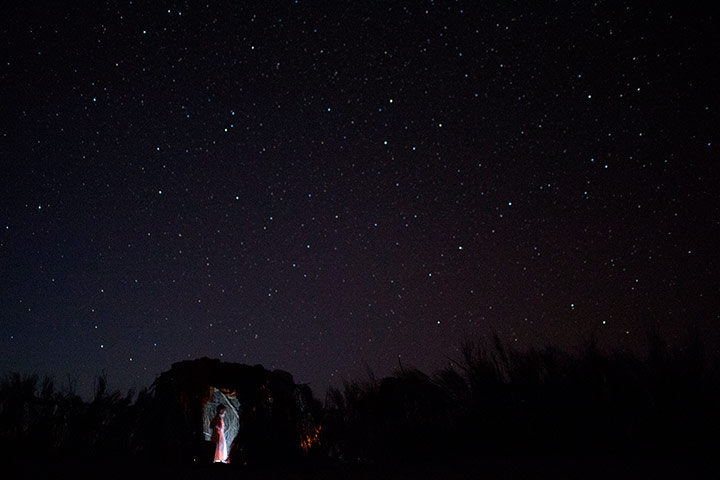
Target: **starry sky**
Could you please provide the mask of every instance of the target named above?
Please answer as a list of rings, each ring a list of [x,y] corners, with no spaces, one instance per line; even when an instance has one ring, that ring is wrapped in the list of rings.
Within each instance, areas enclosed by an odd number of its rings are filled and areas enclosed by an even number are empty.
[[[552,1],[354,1],[180,2],[127,0],[114,2],[14,2],[2,12],[0,91],[0,370],[54,375],[61,385],[71,378],[82,383],[105,371],[111,388],[144,388],[174,362],[204,356],[286,370],[322,397],[328,385],[392,373],[401,364],[433,372],[457,357],[464,340],[486,341],[494,335],[516,348],[552,345],[573,350],[593,338],[604,348],[642,352],[648,328],[656,330],[673,346],[697,330],[717,352],[720,302],[717,244],[720,217],[718,197],[718,13],[690,2]]]

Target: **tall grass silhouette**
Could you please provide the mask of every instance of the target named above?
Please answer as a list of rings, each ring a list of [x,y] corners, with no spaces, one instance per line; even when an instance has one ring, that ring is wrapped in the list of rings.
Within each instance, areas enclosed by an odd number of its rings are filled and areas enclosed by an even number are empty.
[[[342,389],[330,389],[326,403],[327,442],[338,457],[348,461],[424,461],[500,455],[577,455],[666,456],[709,455],[713,447],[703,440],[711,437],[718,427],[717,407],[720,403],[720,386],[717,362],[710,363],[698,338],[694,338],[684,347],[671,352],[657,335],[649,334],[647,360],[622,352],[603,353],[593,342],[575,354],[552,347],[522,351],[507,350],[496,335],[490,348],[471,343],[463,345],[461,358],[430,377],[416,370],[401,370],[389,378],[346,383]]]
[[[612,455],[626,458],[656,456],[679,458],[689,456],[712,457],[715,443],[709,442],[720,426],[717,410],[720,400],[720,378],[717,359],[708,353],[697,335],[680,348],[670,349],[657,335],[649,334],[647,356],[642,358],[621,352],[604,352],[591,342],[576,354],[551,347],[522,351],[508,350],[496,336],[489,347],[469,342],[461,347],[461,357],[431,375],[412,368],[400,368],[390,377],[351,381],[327,391],[324,405],[312,409],[313,442],[303,447],[309,460],[329,464],[455,463],[466,459],[513,455]],[[105,375],[96,378],[93,397],[85,401],[75,393],[72,382],[59,390],[51,378],[10,373],[0,379],[0,451],[5,462],[95,461],[113,458],[149,462],[159,457],[179,460],[170,453],[182,451],[180,425],[168,425],[168,410],[180,408],[177,399],[160,397],[153,388],[143,390],[137,395],[109,390]]]

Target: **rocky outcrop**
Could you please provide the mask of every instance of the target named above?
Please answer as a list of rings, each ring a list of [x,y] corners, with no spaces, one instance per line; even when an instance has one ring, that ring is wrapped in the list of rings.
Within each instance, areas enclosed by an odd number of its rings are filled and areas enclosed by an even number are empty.
[[[288,461],[302,454],[304,441],[307,437],[306,430],[314,424],[309,407],[315,402],[308,387],[295,384],[291,374],[280,370],[270,371],[259,365],[252,366],[204,358],[176,363],[169,370],[161,374],[154,383],[154,403],[152,424],[156,425],[157,453],[177,461],[209,462],[212,458],[210,439],[210,423],[220,403],[226,406],[225,431],[230,463],[252,464]]]

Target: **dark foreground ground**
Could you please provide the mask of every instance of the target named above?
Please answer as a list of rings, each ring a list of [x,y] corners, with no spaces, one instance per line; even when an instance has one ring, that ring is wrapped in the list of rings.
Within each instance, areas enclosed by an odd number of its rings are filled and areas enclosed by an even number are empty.
[[[307,480],[344,479],[354,480],[377,479],[397,480],[412,479],[574,479],[701,479],[720,478],[717,466],[701,459],[688,459],[652,458],[625,460],[597,457],[545,457],[510,457],[479,460],[462,464],[377,466],[371,465],[298,466],[291,468],[252,468],[229,465],[177,466],[143,465],[120,462],[33,464],[8,466],[12,475],[4,478],[26,479],[60,478],[117,480],[162,479],[213,480],[236,479],[252,480],[269,479]]]

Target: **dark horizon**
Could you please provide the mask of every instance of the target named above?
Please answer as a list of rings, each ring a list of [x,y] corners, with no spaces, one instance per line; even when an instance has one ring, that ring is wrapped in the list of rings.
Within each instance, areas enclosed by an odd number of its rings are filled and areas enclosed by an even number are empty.
[[[466,352],[470,349],[487,359],[498,359],[506,354],[512,367],[512,359],[533,358],[551,353],[568,359],[588,357],[594,355],[609,359],[621,358],[649,366],[661,360],[669,366],[677,362],[689,362],[689,356],[696,355],[704,373],[720,372],[720,352],[697,330],[689,330],[681,341],[674,343],[669,342],[656,331],[648,330],[642,348],[631,350],[605,348],[592,337],[572,350],[549,344],[522,348],[504,343],[499,335],[495,334],[483,340],[466,339],[456,349],[457,356],[446,358],[440,367],[428,370],[399,360],[396,367],[385,373],[377,372],[367,366],[357,377],[343,377],[321,389],[311,383],[299,381],[293,371],[273,368],[257,363],[233,362],[217,357],[201,357],[180,359],[170,362],[168,367],[158,372],[150,383],[143,385],[137,384],[127,387],[117,382],[108,371],[101,371],[87,379],[71,373],[59,377],[51,373],[14,370],[0,372],[0,380],[11,381],[36,381],[40,385],[49,380],[59,393],[77,395],[84,401],[92,401],[100,383],[106,392],[134,401],[143,393],[152,393],[157,380],[171,371],[175,365],[203,360],[217,361],[222,363],[264,368],[271,372],[278,371],[289,373],[297,384],[309,387],[314,397],[322,401],[330,393],[335,390],[341,391],[349,385],[370,384],[402,375],[406,372],[418,372],[438,381],[446,369],[462,371],[467,368]]]
[[[33,479],[65,471],[78,478],[96,478],[99,469],[110,469],[115,478],[171,476],[182,478],[206,478],[211,474],[231,478],[362,478],[404,478],[416,471],[429,478],[514,478],[532,473],[535,478],[636,478],[639,471],[654,478],[707,478],[717,466],[715,443],[708,440],[720,425],[715,413],[720,396],[720,362],[707,356],[700,339],[672,352],[658,336],[649,339],[650,354],[644,361],[627,354],[604,354],[590,344],[583,353],[571,354],[552,348],[524,353],[509,351],[496,336],[493,350],[466,343],[460,363],[431,375],[406,367],[389,377],[357,380],[329,390],[321,402],[306,386],[294,384],[288,375],[264,369],[204,358],[184,361],[163,374],[151,392],[142,392],[134,399],[110,388],[104,379],[99,379],[94,396],[86,402],[38,378],[11,376],[0,378],[0,455],[7,471],[19,471]],[[212,416],[225,409],[228,465],[213,465]]]

